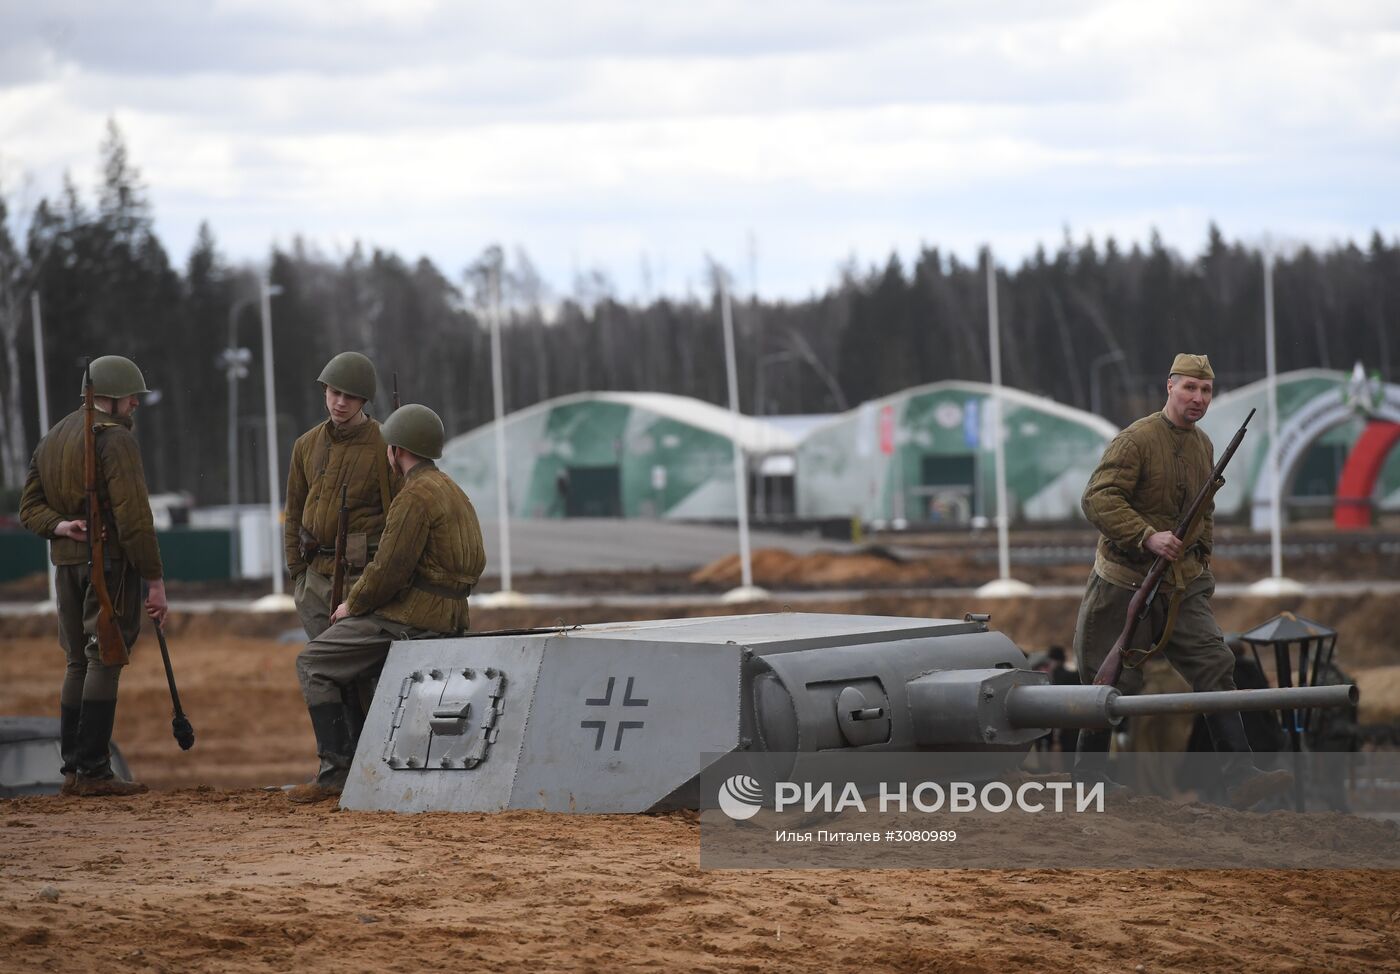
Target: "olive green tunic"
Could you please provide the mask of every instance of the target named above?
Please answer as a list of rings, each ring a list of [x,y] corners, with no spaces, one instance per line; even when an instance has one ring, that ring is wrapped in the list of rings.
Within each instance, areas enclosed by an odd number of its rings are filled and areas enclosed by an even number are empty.
[[[21,500],[20,515],[25,527],[50,541],[51,557],[57,568],[56,582],[59,635],[67,662],[60,700],[63,708],[79,708],[86,702],[117,700],[121,665],[103,664],[95,638],[98,603],[91,581],[89,543],[53,534],[60,521],[88,518],[85,478],[85,410],[80,408],[62,419],[41,440],[33,455]],[[105,526],[104,571],[118,626],[128,650],[135,645],[141,630],[142,581],[162,578],[162,568],[144,472],[131,418],[114,416],[99,410],[96,415],[97,493]],[[64,767],[71,768],[72,755],[65,748]]]
[[[380,537],[389,505],[399,485],[397,474],[390,468],[379,423],[372,419],[351,428],[337,427],[329,419],[300,436],[294,445],[288,477],[284,522],[284,546],[288,572],[296,579],[307,566],[327,577],[334,572],[334,549],[338,523],[342,485],[347,485],[348,534],[365,534],[367,545],[374,545]],[[300,539],[304,527],[316,541],[321,551],[309,562],[302,555]],[[352,565],[352,572],[363,566]]]
[[[485,550],[478,521],[470,501],[457,485],[430,461],[422,461],[410,471],[391,506],[377,554],[346,598],[349,614],[312,639],[297,657],[296,668],[307,706],[338,702],[345,687],[378,674],[392,641],[461,632],[468,626],[468,595],[485,567]]]
[[[467,629],[468,623],[467,597],[485,567],[485,550],[477,515],[463,490],[431,461],[422,461],[409,472],[390,509],[377,555],[353,587],[347,599],[350,615],[376,614],[391,620],[433,632],[452,633]]]
[[[1212,442],[1200,428],[1185,429],[1173,425],[1161,411],[1134,422],[1110,442],[1082,497],[1082,508],[1088,520],[1101,531],[1094,568],[1099,575],[1116,585],[1136,589],[1156,558],[1144,545],[1153,533],[1173,530],[1209,477],[1214,465]],[[1184,539],[1186,551],[1164,578],[1164,588],[1184,587],[1201,573],[1208,561],[1213,539],[1213,503],[1209,504],[1196,528]]]
[[[97,494],[108,528],[103,555],[114,565],[128,560],[146,580],[162,578],[162,568],[139,448],[133,433],[131,417],[117,417],[98,410],[96,448],[98,465]],[[84,453],[84,410],[80,408],[59,421],[41,440],[34,453],[21,498],[20,515],[25,528],[51,541],[51,559],[56,566],[88,564],[90,557],[88,543],[54,535],[54,530],[61,521],[87,518]]]
[[[1079,612],[1074,639],[1074,649],[1082,682],[1091,682],[1126,623],[1128,604],[1156,557],[1144,545],[1153,532],[1173,530],[1213,470],[1213,446],[1200,428],[1185,429],[1172,424],[1161,411],[1133,423],[1109,444],[1083,495],[1082,509],[1101,533],[1094,565]],[[1213,536],[1212,504],[1184,541],[1187,549],[1168,571],[1144,621],[1127,643],[1130,649],[1146,650],[1157,642],[1165,627],[1172,596],[1179,598],[1178,614],[1162,653],[1195,691],[1233,690],[1233,659],[1209,604],[1216,584],[1208,565]],[[1136,694],[1144,687],[1139,654],[1128,654],[1116,687],[1125,694]]]

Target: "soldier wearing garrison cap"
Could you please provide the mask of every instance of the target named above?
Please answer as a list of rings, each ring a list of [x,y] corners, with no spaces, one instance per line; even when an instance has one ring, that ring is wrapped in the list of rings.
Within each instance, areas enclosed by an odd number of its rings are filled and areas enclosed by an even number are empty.
[[[320,801],[340,795],[356,748],[356,730],[347,724],[341,700],[344,688],[382,667],[391,641],[461,633],[468,627],[468,596],[485,567],[485,550],[477,516],[465,493],[433,462],[443,454],[444,430],[440,418],[424,405],[406,404],[390,415],[383,425],[387,459],[404,483],[390,506],[376,556],[331,616],[329,628],[311,641],[297,659],[297,671],[315,734],[320,767],[314,779],[289,791],[290,800],[301,803]]]
[[[1185,538],[1176,538],[1174,528],[1214,470],[1213,444],[1197,425],[1207,412],[1214,392],[1214,373],[1206,355],[1177,354],[1167,375],[1165,407],[1120,431],[1106,449],[1083,494],[1082,509],[1101,535],[1076,627],[1074,645],[1081,681],[1091,682],[1127,621],[1128,602],[1159,555],[1171,563],[1145,622],[1131,640],[1117,688],[1126,695],[1143,690],[1142,662],[1149,653],[1159,651],[1195,691],[1234,690],[1234,659],[1209,605],[1216,585],[1208,564],[1213,544],[1213,504]],[[1231,802],[1244,808],[1291,785],[1287,772],[1261,772],[1254,766],[1239,712],[1213,714],[1206,718],[1216,751],[1236,753],[1226,772],[1234,778]],[[1083,780],[1111,782],[1106,775],[1110,730],[1087,731],[1080,734],[1074,774]]]
[[[20,517],[26,528],[50,541],[51,558],[56,568],[57,611],[60,640],[68,660],[60,698],[60,746],[65,795],[128,795],[146,791],[146,786],[116,777],[111,766],[109,751],[122,665],[103,663],[97,641],[98,597],[93,588],[92,570],[104,572],[119,632],[128,652],[139,637],[141,608],[160,625],[168,610],[162,566],[139,448],[132,431],[140,396],[149,392],[139,367],[126,357],[111,355],[93,359],[90,365],[96,411],[95,440],[97,493],[102,525],[88,522],[85,476],[86,410],[81,406],[52,427],[35,449],[21,498]],[[103,531],[103,565],[91,565],[89,531]]]

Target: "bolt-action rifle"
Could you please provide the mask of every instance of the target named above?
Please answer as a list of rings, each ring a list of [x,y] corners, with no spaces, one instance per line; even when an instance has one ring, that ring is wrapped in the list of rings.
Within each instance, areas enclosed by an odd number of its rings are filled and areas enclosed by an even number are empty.
[[[1171,562],[1163,556],[1158,555],[1130,602],[1124,627],[1113,646],[1094,677],[1093,685],[1112,686],[1118,681],[1123,665],[1122,656],[1139,625],[1147,616],[1165,573]],[[1210,477],[1200,490],[1173,532],[1178,539],[1186,539],[1194,529],[1218,490],[1224,485],[1223,472],[1241,443],[1248,424],[1256,411],[1252,408],[1212,471]]]
[[[347,496],[348,484],[342,484],[341,497],[335,542],[335,558],[332,581],[330,606],[332,613],[344,599],[345,580],[347,571],[347,549],[349,518],[349,512]]]
[[[87,531],[90,555],[89,578],[98,603],[97,636],[100,657],[103,663],[110,666],[126,664],[129,660],[129,653],[117,623],[115,610],[106,584],[104,538],[105,532],[97,486],[97,462],[96,443],[97,423],[94,388],[89,361],[85,365],[84,396],[84,482],[86,499]]]
[[[393,387],[392,398],[394,410],[397,410],[401,405],[398,383],[397,373],[396,370],[393,374]]]

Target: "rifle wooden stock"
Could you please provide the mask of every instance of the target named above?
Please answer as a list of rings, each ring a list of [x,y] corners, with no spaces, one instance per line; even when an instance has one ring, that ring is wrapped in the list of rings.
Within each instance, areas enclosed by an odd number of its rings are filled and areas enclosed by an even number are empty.
[[[107,587],[105,574],[104,525],[97,489],[96,412],[94,389],[89,364],[86,368],[84,391],[84,477],[90,562],[89,578],[98,604],[96,632],[101,661],[108,666],[125,665],[129,660],[129,653],[117,623],[115,610]]]
[[[1145,619],[1165,573],[1172,561],[1158,555],[1130,602],[1124,627],[1095,676],[1092,684],[1114,686],[1120,677],[1123,665],[1122,656],[1139,624]],[[1224,485],[1223,472],[1241,443],[1248,425],[1256,411],[1252,408],[1225,451],[1173,532],[1175,537],[1184,540],[1194,529],[1217,491]]]
[[[347,495],[348,485],[343,483],[341,493],[341,505],[339,510],[335,546],[335,559],[332,580],[330,609],[332,614],[343,600],[347,565],[346,550],[348,536],[349,514]]]

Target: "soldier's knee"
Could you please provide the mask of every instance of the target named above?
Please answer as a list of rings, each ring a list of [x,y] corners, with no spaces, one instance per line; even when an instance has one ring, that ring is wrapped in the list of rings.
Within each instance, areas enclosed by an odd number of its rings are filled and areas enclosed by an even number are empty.
[[[1192,682],[1194,690],[1198,692],[1209,692],[1225,690],[1235,690],[1236,686],[1233,678],[1234,666],[1233,655],[1226,651],[1217,659],[1212,659],[1198,667]]]

